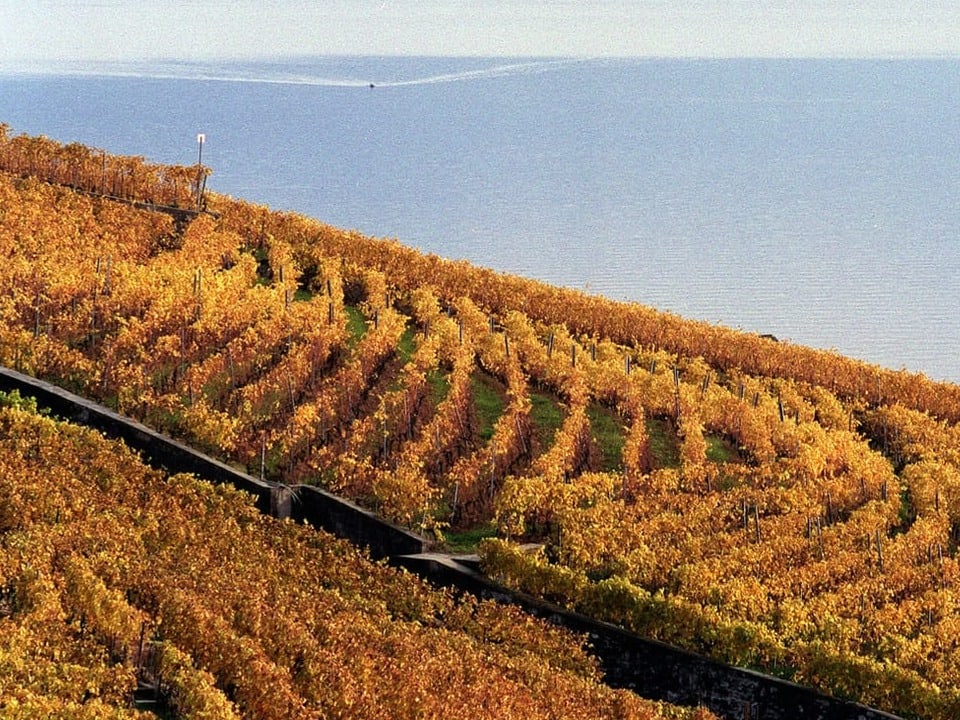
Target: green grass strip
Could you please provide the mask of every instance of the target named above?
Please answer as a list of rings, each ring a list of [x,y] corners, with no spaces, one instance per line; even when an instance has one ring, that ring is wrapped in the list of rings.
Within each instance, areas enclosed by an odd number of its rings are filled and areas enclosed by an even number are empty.
[[[487,373],[478,370],[473,373],[471,380],[471,385],[475,409],[476,409],[479,428],[479,437],[485,442],[489,441],[493,435],[494,426],[504,411],[506,400],[505,388],[502,383]]]
[[[598,403],[591,403],[587,408],[587,413],[591,426],[592,434],[602,453],[602,465],[601,469],[605,472],[615,472],[623,470],[623,450],[626,430],[622,420],[613,410]]]
[[[679,443],[673,424],[667,418],[651,417],[646,419],[646,426],[651,452],[653,456],[655,466],[661,468],[680,468]]]
[[[401,336],[397,348],[397,353],[400,360],[403,364],[409,363],[416,349],[415,333],[412,327],[408,325]]]
[[[706,435],[707,448],[706,455],[708,460],[717,463],[741,462],[741,458],[737,449],[729,440],[721,436],[711,435]]]
[[[426,378],[430,389],[429,396],[431,405],[434,407],[438,406],[447,396],[450,390],[449,373],[439,368],[435,368],[427,373]]]
[[[491,523],[467,530],[461,531],[445,530],[443,533],[444,549],[453,554],[474,554],[483,539],[497,536],[496,526]]]
[[[365,317],[357,307],[352,305],[345,305],[344,309],[347,316],[348,345],[352,348],[363,338],[367,331],[368,327]]]
[[[548,449],[553,443],[556,433],[562,425],[565,415],[558,398],[551,394],[540,392],[530,392],[531,404],[531,419],[539,446],[544,450]]]

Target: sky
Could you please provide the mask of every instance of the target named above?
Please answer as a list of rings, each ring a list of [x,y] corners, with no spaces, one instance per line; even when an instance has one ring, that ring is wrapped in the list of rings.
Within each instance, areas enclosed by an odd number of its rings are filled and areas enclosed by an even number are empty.
[[[102,61],[252,59],[304,55],[380,55],[638,57],[898,57],[960,56],[960,2],[936,0],[606,0],[227,0],[0,0],[0,71],[25,64],[66,64]]]

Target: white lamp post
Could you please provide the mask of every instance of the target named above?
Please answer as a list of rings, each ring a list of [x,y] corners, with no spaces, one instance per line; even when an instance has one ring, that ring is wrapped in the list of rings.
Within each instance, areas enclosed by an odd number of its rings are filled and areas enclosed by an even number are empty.
[[[197,211],[200,211],[202,207],[202,191],[203,193],[202,178],[203,174],[202,167],[202,153],[205,140],[205,134],[200,132],[197,136],[198,148],[197,179]]]

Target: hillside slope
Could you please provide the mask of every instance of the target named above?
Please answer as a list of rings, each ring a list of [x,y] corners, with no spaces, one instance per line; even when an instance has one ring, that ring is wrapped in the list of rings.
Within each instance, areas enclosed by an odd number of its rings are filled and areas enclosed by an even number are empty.
[[[767,670],[902,715],[944,718],[960,716],[960,627],[955,623],[960,524],[960,388],[814,351],[417,253],[393,241],[368,238],[306,218],[215,195],[181,233],[168,217],[40,182],[28,177],[0,176],[0,250],[9,260],[0,270],[0,362],[62,384],[271,479],[318,484],[362,502],[384,516],[437,538],[471,542],[494,535],[479,547],[488,571],[509,584],[720,659]],[[518,552],[516,542],[537,542],[541,553]]]
[[[712,717],[707,713],[671,709],[601,685],[594,664],[574,638],[505,607],[433,591],[411,576],[370,562],[350,546],[319,531],[261,516],[242,494],[182,476],[165,476],[142,465],[128,449],[91,431],[36,415],[26,403],[8,402],[0,410],[0,662],[0,712],[6,717],[137,717],[131,701],[138,677],[156,680],[179,718],[405,717],[609,717],[613,718]]]

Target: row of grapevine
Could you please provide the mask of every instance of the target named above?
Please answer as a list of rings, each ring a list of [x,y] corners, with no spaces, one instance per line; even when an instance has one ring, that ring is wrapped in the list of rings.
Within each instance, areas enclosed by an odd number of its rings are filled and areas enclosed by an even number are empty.
[[[0,124],[0,170],[14,174],[39,178],[49,183],[65,185],[78,190],[155,205],[194,209],[199,209],[202,204],[202,194],[210,169],[201,165],[187,166],[164,165],[148,162],[141,156],[117,156],[76,143],[64,145],[43,136],[11,135],[9,125]]]

